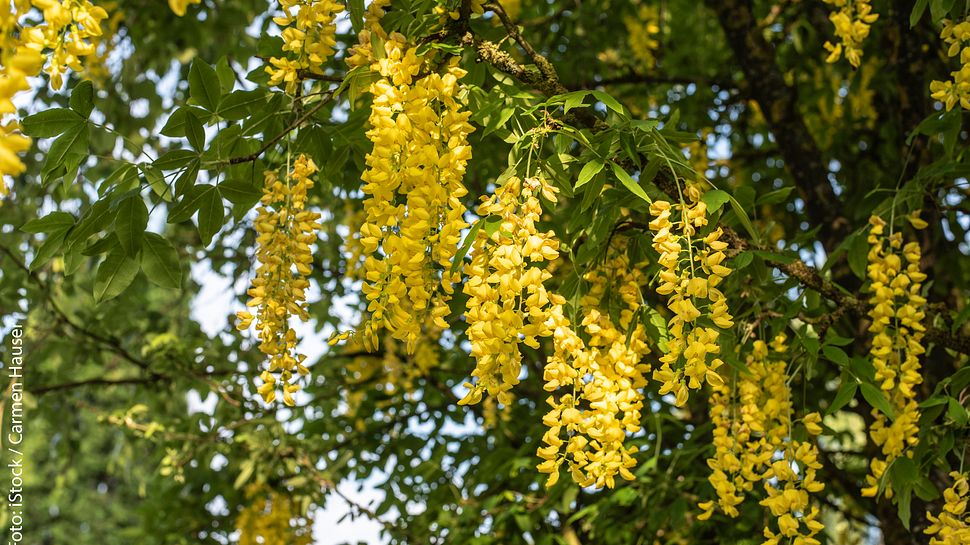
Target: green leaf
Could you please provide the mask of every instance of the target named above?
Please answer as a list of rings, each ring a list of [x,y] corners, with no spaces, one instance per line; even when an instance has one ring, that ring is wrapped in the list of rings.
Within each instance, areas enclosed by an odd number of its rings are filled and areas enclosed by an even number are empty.
[[[109,199],[105,198],[95,202],[88,210],[78,223],[77,227],[71,232],[67,240],[68,245],[73,245],[80,242],[84,242],[92,235],[100,231],[109,224],[112,218],[112,211]]]
[[[25,117],[21,123],[24,134],[32,137],[43,138],[58,136],[62,134],[68,130],[84,124],[84,118],[76,112],[65,108],[53,108]]]
[[[215,68],[219,81],[221,89],[228,91],[226,92],[233,90],[236,80],[236,75],[226,56],[222,56],[217,62]]]
[[[910,27],[914,28],[922,16],[928,4],[928,0],[917,0],[914,5],[914,6],[910,15]]]
[[[98,268],[95,279],[93,292],[95,301],[99,303],[116,297],[124,291],[133,281],[139,270],[138,262],[126,256],[119,248],[111,252]]]
[[[595,98],[606,105],[611,110],[621,115],[624,115],[623,107],[610,95],[602,91],[595,90],[591,92]]]
[[[49,234],[44,241],[36,251],[28,267],[30,271],[34,271],[38,269],[48,262],[53,256],[60,252],[63,247],[66,236],[70,228],[65,229]]]
[[[743,269],[749,265],[753,261],[754,255],[751,251],[742,251],[736,255],[733,259],[733,266],[735,270],[739,270]]]
[[[228,180],[218,184],[219,190],[223,197],[235,205],[250,207],[260,200],[262,194],[262,190],[254,185],[248,182],[241,180]]]
[[[44,170],[48,172],[59,166],[64,165],[67,159],[69,154],[86,154],[88,142],[88,127],[86,123],[82,122],[69,128],[60,136],[54,140],[47,154]]]
[[[190,96],[200,105],[207,110],[211,112],[216,111],[221,95],[221,86],[217,72],[209,65],[201,59],[196,58],[193,62],[188,75]]]
[[[880,389],[870,383],[864,382],[860,384],[861,392],[865,400],[872,406],[891,418],[895,418],[894,412],[886,397]]]
[[[855,396],[858,390],[859,383],[854,379],[850,377],[844,376],[835,397],[826,411],[827,415],[833,414],[848,404]]]
[[[231,121],[241,120],[249,116],[253,110],[266,103],[266,94],[264,90],[260,89],[245,91],[235,91],[227,96],[219,105],[218,115],[224,119]]]
[[[951,397],[948,401],[947,410],[947,416],[956,423],[962,426],[968,424],[968,412],[957,399]]]
[[[601,159],[593,159],[583,166],[580,172],[575,188],[579,188],[587,183],[598,173],[604,168],[605,164]]]
[[[185,116],[185,132],[191,146],[196,150],[200,152],[204,150],[205,140],[205,131],[199,119],[190,111],[186,111]]]
[[[850,361],[849,357],[844,350],[836,346],[827,345],[822,347],[822,352],[826,359],[835,363],[840,366],[845,367],[849,365]]]
[[[755,244],[760,244],[760,238],[743,207],[741,205],[734,197],[730,197],[730,203],[732,210],[738,218],[747,233]]]
[[[896,493],[897,512],[903,526],[906,530],[910,530],[911,514],[911,507],[912,487],[908,486],[896,487],[894,486]],[[908,458],[898,458],[897,461],[906,459],[911,462]]]
[[[482,227],[485,217],[475,222],[470,228],[465,237],[463,242],[454,256],[450,270],[451,274],[458,272],[462,265],[464,259],[472,245],[479,231]]]
[[[74,226],[76,221],[73,215],[69,213],[61,211],[56,211],[41,218],[32,219],[24,224],[20,229],[21,231],[34,234],[41,233],[55,233],[59,231],[65,231]]]
[[[144,235],[143,247],[141,254],[141,267],[149,281],[159,286],[166,288],[180,289],[182,276],[178,253],[172,244],[161,235],[147,231]]]
[[[705,192],[701,199],[707,205],[708,213],[712,214],[720,209],[723,205],[731,200],[731,195],[725,191],[716,189]]]
[[[171,202],[173,198],[171,190],[162,172],[152,164],[142,163],[137,166],[145,177],[152,191],[166,202]]]
[[[619,180],[628,190],[648,204],[652,202],[652,201],[641,186],[617,163],[610,163],[614,174]]]
[[[854,237],[849,245],[847,252],[847,261],[852,272],[860,279],[865,279],[868,260],[869,245],[867,241],[867,237],[861,233],[857,233],[851,236]]]
[[[346,3],[353,29],[355,34],[364,29],[364,17],[365,11],[364,0],[348,0],[348,2]]]
[[[148,223],[149,215],[148,209],[140,194],[135,193],[122,200],[117,209],[117,214],[114,221],[114,231],[122,248],[129,257],[136,256],[141,246],[143,236]]]
[[[170,150],[154,161],[153,165],[160,170],[167,171],[176,170],[189,164],[194,159],[198,159],[198,153],[194,151],[185,149]]]
[[[215,187],[211,185],[196,185],[189,189],[184,196],[169,212],[167,222],[170,223],[179,223],[187,220],[192,217],[195,213],[209,197],[209,194],[217,191]]]
[[[84,80],[77,84],[72,91],[69,101],[70,108],[79,114],[84,118],[88,118],[94,106],[94,88],[92,82],[88,80]]]
[[[198,217],[198,228],[204,246],[208,246],[214,236],[221,228],[224,222],[225,212],[221,195],[216,187],[210,186],[205,186],[213,189],[206,192],[200,202]]]

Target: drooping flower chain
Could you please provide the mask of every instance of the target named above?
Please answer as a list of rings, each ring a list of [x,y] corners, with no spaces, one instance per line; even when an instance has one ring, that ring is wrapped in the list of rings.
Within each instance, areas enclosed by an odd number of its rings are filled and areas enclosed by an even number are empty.
[[[265,70],[270,76],[269,85],[283,85],[287,93],[293,95],[303,78],[303,73],[321,75],[327,59],[333,55],[336,42],[336,16],[344,10],[344,5],[332,0],[279,0],[280,7],[284,14],[273,19],[282,29],[283,51],[288,54],[282,57],[271,57]]]
[[[869,301],[871,308],[868,314],[872,321],[869,329],[873,336],[870,352],[875,370],[875,379],[886,396],[895,414],[892,422],[879,410],[873,408],[874,423],[870,429],[870,436],[875,444],[880,446],[884,459],[874,458],[870,465],[871,472],[866,478],[867,487],[861,492],[865,496],[874,496],[878,493],[880,481],[888,465],[899,456],[912,456],[912,449],[918,442],[918,423],[920,414],[915,389],[922,381],[919,358],[926,350],[921,343],[926,327],[922,324],[926,302],[920,291],[926,275],[920,271],[921,248],[915,241],[903,245],[901,232],[895,232],[888,236],[885,232],[886,222],[874,215],[870,220],[868,264],[867,275],[870,281],[867,290],[871,295]],[[888,498],[893,494],[887,482],[885,489]]]
[[[958,23],[948,20],[943,21],[943,27],[940,36],[948,46],[947,54],[951,57],[959,55],[961,68],[950,73],[952,79],[945,81],[932,81],[930,87],[931,97],[942,102],[948,112],[958,104],[965,109],[970,109],[970,18]]]
[[[826,41],[824,46],[830,53],[826,59],[827,63],[834,63],[844,56],[854,68],[858,68],[861,62],[862,46],[870,31],[870,25],[876,21],[879,15],[872,12],[872,7],[869,0],[824,0],[828,4],[833,6],[839,10],[830,14],[829,18],[841,43],[836,44]]]
[[[654,201],[649,208],[654,218],[648,226],[654,232],[653,246],[660,255],[659,262],[662,268],[656,293],[668,297],[668,308],[674,313],[667,326],[671,337],[667,344],[667,353],[660,358],[663,366],[653,372],[653,378],[662,383],[660,394],[674,393],[676,406],[684,406],[689,396],[689,389],[699,389],[705,381],[713,384],[721,382],[716,369],[724,363],[716,356],[720,350],[717,342],[720,329],[733,328],[733,319],[728,310],[725,296],[717,287],[732,270],[723,265],[727,243],[720,240],[723,231],[718,227],[702,238],[698,233],[708,222],[706,204],[700,198],[700,191],[694,186],[689,186],[686,190],[687,203],[672,204],[665,201]],[[715,327],[700,325],[697,320],[703,316],[709,318]]]
[[[429,322],[443,329],[447,327],[444,317],[449,313],[447,302],[460,275],[449,271],[464,227],[462,198],[467,192],[461,181],[472,152],[466,138],[474,130],[456,97],[459,90],[458,80],[466,73],[453,61],[449,63],[444,74],[431,73],[415,80],[424,63],[400,34],[393,34],[385,44],[385,57],[371,65],[382,77],[370,87],[373,100],[368,137],[375,146],[366,157],[367,169],[362,175],[366,221],[361,227],[361,242],[367,255],[364,265],[365,283],[363,290],[371,317],[359,330],[366,347],[375,348],[380,330],[387,330],[412,352],[424,324]]]
[[[303,364],[305,356],[297,351],[297,335],[290,325],[290,318],[295,317],[303,321],[309,320],[305,292],[308,287],[313,259],[310,245],[316,242],[320,213],[305,210],[308,189],[314,186],[311,178],[317,171],[316,165],[306,155],[299,155],[285,180],[280,180],[274,171],[266,171],[262,200],[254,225],[257,232],[257,246],[256,257],[259,262],[252,286],[247,293],[251,297],[246,306],[257,309],[255,318],[248,310],[237,313],[239,331],[247,330],[255,319],[261,351],[269,357],[269,367],[259,375],[263,383],[257,389],[267,404],[276,400],[277,382],[281,383],[284,402],[291,407],[294,403],[293,395],[301,387],[292,381],[295,372],[305,376],[310,372]]]
[[[970,542],[970,510],[967,505],[970,500],[970,483],[968,483],[968,475],[957,472],[951,472],[950,476],[955,482],[943,493],[944,505],[938,516],[927,511],[926,517],[930,524],[924,531],[926,535],[932,535],[929,545],[962,545]]]
[[[546,487],[557,483],[561,466],[566,463],[574,481],[582,486],[614,487],[616,474],[629,481],[635,477],[630,470],[636,465],[636,446],[625,445],[627,434],[639,431],[643,404],[642,388],[646,385],[650,366],[642,361],[649,351],[643,326],[638,323],[629,336],[628,332],[639,311],[642,299],[640,287],[645,281],[641,269],[630,264],[624,244],[616,244],[601,267],[584,275],[590,289],[580,300],[581,323],[575,331],[564,314],[562,305],[554,305],[551,314],[554,353],[549,357],[544,372],[545,390],[553,393],[546,401],[552,408],[542,419],[549,429],[542,438],[544,445],[536,451],[544,461],[537,467],[540,472],[549,474]],[[619,294],[619,307],[615,324],[610,309],[604,307],[607,293]],[[589,340],[585,342],[576,331],[585,333]]]
[[[471,260],[464,268],[466,279],[463,290],[469,297],[466,304],[467,334],[476,363],[472,376],[476,378],[475,384],[467,383],[468,392],[460,404],[473,404],[480,401],[486,393],[505,406],[511,403],[510,390],[518,383],[522,365],[521,344],[539,349],[539,338],[550,336],[549,318],[551,306],[564,303],[560,296],[548,293],[543,284],[552,274],[535,264],[557,259],[559,243],[552,232],[539,232],[536,226],[542,213],[539,195],[544,195],[550,202],[556,202],[556,189],[543,179],[530,177],[524,181],[514,177],[509,179],[479,206],[477,212],[483,220],[494,219],[495,230],[485,228],[478,230],[471,251]]]
[[[656,67],[657,61],[656,53],[660,46],[658,38],[661,29],[659,25],[660,21],[658,7],[647,5],[641,5],[637,11],[637,15],[624,17],[623,22],[628,34],[627,40],[629,48],[635,58],[640,64],[636,67],[638,72],[646,72]]]
[[[791,440],[791,421],[792,405],[785,360],[787,349],[784,336],[777,336],[769,347],[764,341],[755,341],[746,360],[747,373],[738,373],[734,378],[712,386],[711,415],[714,428],[715,456],[707,461],[712,470],[709,480],[719,499],[704,502],[699,505],[705,511],[697,517],[705,521],[717,510],[731,517],[739,517],[738,507],[757,482],[762,482],[767,497],[759,503],[768,509],[776,520],[776,530],[769,526],[764,529],[765,544],[778,544],[782,539],[795,538],[799,543],[819,545],[814,536],[824,527],[818,520],[819,509],[810,502],[809,493],[820,491],[825,487],[814,478],[818,467],[817,450],[813,443]],[[802,422],[811,436],[821,434],[820,417],[816,412],[803,417]]]

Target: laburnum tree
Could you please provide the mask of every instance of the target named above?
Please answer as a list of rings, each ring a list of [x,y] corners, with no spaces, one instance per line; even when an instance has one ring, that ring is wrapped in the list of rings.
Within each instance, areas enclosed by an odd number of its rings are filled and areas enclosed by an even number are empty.
[[[323,509],[380,524],[383,542],[479,544],[969,544],[970,536],[969,159],[963,112],[970,109],[970,7],[951,0],[705,0],[3,0],[0,4],[0,313],[5,334],[19,322],[26,336],[22,400],[27,418],[25,531],[33,544],[300,544],[334,538],[313,523]],[[378,492],[367,502],[347,491],[365,486]]]

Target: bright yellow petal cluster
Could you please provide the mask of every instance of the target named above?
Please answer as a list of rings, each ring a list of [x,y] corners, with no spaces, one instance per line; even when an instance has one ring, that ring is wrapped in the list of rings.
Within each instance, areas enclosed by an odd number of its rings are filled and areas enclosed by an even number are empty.
[[[543,195],[552,202],[556,202],[555,188],[542,178],[529,178],[523,181],[513,176],[496,189],[493,195],[486,197],[476,212],[484,221],[495,220],[492,224],[495,228],[486,227],[479,230],[472,247],[472,259],[464,268],[466,279],[463,290],[469,297],[466,304],[465,319],[468,325],[466,332],[477,365],[471,375],[477,379],[475,384],[467,383],[469,391],[460,404],[478,403],[486,392],[504,406],[511,403],[510,391],[519,381],[522,364],[521,343],[538,350],[539,338],[551,336],[552,331],[548,324],[552,306],[564,304],[563,297],[547,292],[543,284],[552,275],[535,264],[557,259],[559,244],[552,232],[539,232],[536,226],[542,213],[539,195]]]
[[[544,369],[545,390],[551,392],[566,391],[546,399],[552,409],[542,419],[549,428],[537,453],[544,461],[538,465],[538,471],[549,474],[546,487],[557,483],[561,465],[566,462],[574,481],[582,486],[614,487],[616,474],[629,481],[635,478],[630,470],[636,465],[636,446],[625,446],[626,435],[641,430],[642,392],[650,366],[642,361],[649,351],[642,325],[636,324],[629,336],[628,332],[640,310],[642,298],[640,287],[645,281],[640,268],[631,266],[624,243],[616,242],[603,265],[583,276],[590,288],[580,301],[582,318],[578,330],[574,330],[559,304],[552,307],[549,326],[553,329],[553,352]],[[582,332],[588,340],[584,341],[576,331]]]
[[[716,356],[720,351],[718,341],[719,331],[733,327],[734,323],[724,295],[717,287],[732,270],[723,265],[727,243],[720,240],[723,232],[719,227],[700,237],[699,232],[708,222],[706,204],[700,198],[700,190],[691,185],[686,191],[688,202],[673,205],[665,201],[654,201],[649,208],[654,218],[648,226],[654,232],[653,246],[660,255],[659,262],[662,268],[659,274],[658,294],[669,297],[667,305],[673,315],[667,324],[671,338],[667,344],[667,353],[660,358],[663,366],[653,372],[653,378],[662,382],[661,394],[674,393],[676,406],[684,406],[689,396],[689,389],[698,389],[706,381],[715,385],[722,381],[716,369],[724,363]],[[697,323],[701,317],[708,319],[714,327]]]
[[[747,373],[739,373],[731,380],[712,386],[711,415],[714,428],[715,456],[707,461],[712,470],[709,480],[719,499],[699,504],[704,511],[698,518],[706,521],[717,509],[731,517],[739,517],[738,507],[757,482],[762,482],[767,497],[759,503],[768,509],[776,521],[777,531],[770,526],[764,529],[765,544],[789,543],[789,538],[806,545],[819,545],[814,537],[824,526],[817,520],[820,510],[810,502],[809,494],[821,491],[824,487],[816,478],[816,470],[821,467],[817,460],[817,450],[813,443],[791,440],[791,419],[792,405],[787,373],[786,345],[784,336],[777,336],[769,347],[764,341],[755,341],[746,359]],[[820,417],[816,412],[803,417],[802,422],[810,435],[821,434]]]
[[[95,54],[96,48],[92,40],[102,36],[101,21],[108,16],[106,11],[87,0],[31,0],[32,5],[43,12],[44,22],[37,26],[23,29],[21,33],[24,41],[38,50],[47,49],[52,50],[46,55],[47,63],[44,70],[50,77],[51,86],[55,89],[60,89],[63,84],[63,74],[69,69],[79,72],[83,71],[82,58]]]
[[[121,24],[125,17],[125,13],[119,9],[116,1],[107,1],[102,4],[104,8],[109,14],[107,20],[102,22],[102,35],[90,37],[90,41],[94,51],[83,59],[83,76],[91,80],[97,85],[103,87],[111,75],[107,65],[107,61],[115,50],[117,42],[116,38]]]
[[[181,17],[185,15],[189,5],[200,4],[202,0],[168,0],[169,7],[177,16]]]
[[[274,491],[267,491],[262,487],[249,487],[246,495],[252,502],[240,512],[236,519],[236,529],[239,533],[239,545],[285,544],[290,545],[310,545],[313,541],[313,519],[308,514],[302,513],[298,503],[288,496]]]
[[[931,97],[943,103],[947,111],[951,110],[958,102],[963,109],[970,109],[970,18],[958,23],[948,20],[943,21],[944,25],[940,36],[948,46],[947,54],[951,57],[959,55],[961,68],[950,73],[952,79],[945,81],[932,81],[930,87]]]
[[[416,79],[424,63],[407,44],[403,36],[395,33],[385,44],[385,56],[372,66],[382,77],[369,87],[373,98],[368,137],[374,145],[366,157],[367,170],[362,174],[366,220],[360,231],[365,253],[363,293],[368,303],[369,319],[359,330],[367,347],[375,348],[380,330],[386,329],[412,352],[424,324],[433,323],[435,327],[446,328],[447,304],[459,275],[449,272],[461,238],[461,230],[469,225],[462,219],[466,209],[461,200],[467,193],[462,181],[471,152],[467,137],[474,129],[468,121],[470,115],[456,98],[460,90],[458,80],[466,73],[453,61],[447,64],[444,74],[433,72]]]
[[[868,265],[867,269],[871,324],[869,329],[873,336],[870,352],[875,370],[875,379],[886,396],[895,414],[892,422],[879,410],[872,410],[875,421],[870,430],[870,435],[875,444],[881,447],[885,460],[873,459],[871,463],[871,473],[866,479],[868,486],[861,492],[866,496],[874,496],[878,493],[880,480],[888,464],[900,456],[912,456],[912,449],[918,442],[918,424],[920,413],[916,399],[915,387],[922,382],[919,358],[925,351],[922,340],[925,330],[924,324],[926,299],[920,293],[926,275],[920,271],[921,248],[915,241],[903,245],[901,232],[886,235],[886,222],[874,215],[870,220]],[[887,483],[886,494],[891,497],[892,492]]]
[[[653,69],[657,62],[656,53],[660,46],[658,38],[661,29],[659,25],[660,21],[658,7],[650,5],[641,5],[638,9],[636,17],[630,16],[624,17],[623,21],[627,31],[627,44],[634,57],[639,62],[638,71],[643,72]]]
[[[18,155],[29,149],[31,140],[19,132],[19,124],[8,116],[17,112],[13,102],[14,96],[31,88],[27,78],[38,75],[44,62],[41,52],[42,46],[34,42],[25,41],[25,31],[20,30],[18,21],[30,8],[29,3],[3,1],[0,5],[0,199],[8,194],[7,177],[22,174],[26,167]]]
[[[384,13],[384,8],[390,4],[391,0],[372,0],[365,13],[363,29],[358,33],[358,44],[352,47],[346,61],[350,67],[368,66],[376,61],[373,49],[374,42],[382,43],[388,39],[388,35],[380,24]]]
[[[274,17],[274,21],[282,30],[283,49],[285,57],[271,57],[265,70],[270,75],[269,84],[283,86],[288,94],[295,94],[304,74],[313,74],[322,75],[324,65],[329,57],[333,55],[336,42],[336,16],[344,10],[344,5],[332,0],[278,0],[284,15]]]
[[[930,541],[930,545],[964,545],[970,542],[970,510],[967,505],[970,500],[970,484],[968,484],[968,475],[957,472],[951,472],[950,476],[954,481],[953,485],[944,491],[943,497],[945,502],[942,510],[937,517],[928,511],[925,516],[931,525],[923,532],[934,536]]]
[[[771,344],[775,355],[769,360],[769,346],[764,341],[756,340],[746,358],[747,373],[739,373],[732,379],[725,373],[725,380],[712,385],[710,400],[715,453],[707,462],[712,471],[708,479],[718,496],[717,502],[707,501],[699,506],[706,511],[698,517],[705,521],[717,509],[731,517],[739,516],[737,508],[756,482],[760,482],[775,452],[781,448],[788,433],[791,406],[785,371],[786,364],[781,357],[787,350],[782,335]]]
[[[870,31],[870,25],[878,19],[878,14],[872,12],[872,7],[869,0],[824,0],[828,4],[833,6],[839,10],[830,14],[829,18],[841,43],[835,44],[827,41],[823,46],[830,52],[825,62],[832,63],[837,62],[843,55],[853,67],[858,68],[861,62],[862,46]]]
[[[308,320],[305,292],[309,285],[308,279],[313,261],[311,246],[316,240],[320,214],[306,210],[307,192],[313,185],[311,178],[318,170],[312,159],[301,154],[295,161],[292,169],[285,180],[280,180],[274,171],[266,171],[262,200],[254,224],[257,235],[256,259],[260,262],[248,293],[250,297],[246,307],[257,309],[256,317],[248,311],[237,312],[237,328],[241,331],[248,329],[255,319],[260,342],[259,349],[269,357],[269,367],[259,375],[263,383],[257,388],[266,403],[276,400],[276,382],[281,382],[284,402],[291,407],[294,403],[293,395],[301,387],[292,381],[294,372],[305,375],[310,372],[303,364],[306,355],[298,353],[296,332],[290,327],[289,320],[294,316],[303,321]]]

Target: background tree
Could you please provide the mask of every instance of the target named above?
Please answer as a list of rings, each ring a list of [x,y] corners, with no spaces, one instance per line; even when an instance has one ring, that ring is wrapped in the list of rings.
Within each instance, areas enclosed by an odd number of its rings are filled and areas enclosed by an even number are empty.
[[[0,167],[6,190],[0,210],[0,305],[5,331],[20,320],[28,333],[28,534],[35,543],[305,543],[313,516],[343,494],[337,484],[374,484],[384,496],[368,506],[350,501],[350,516],[376,520],[391,543],[732,543],[789,542],[796,532],[827,543],[965,543],[968,428],[968,214],[963,111],[970,108],[963,52],[970,35],[964,3],[940,0],[715,1],[513,0],[248,1],[17,1],[0,5]],[[397,316],[380,317],[389,293],[403,294]],[[224,288],[233,294],[232,309],[205,297]],[[476,290],[494,274],[499,291]],[[699,301],[696,318],[679,300]],[[796,488],[797,502],[775,492]]]

